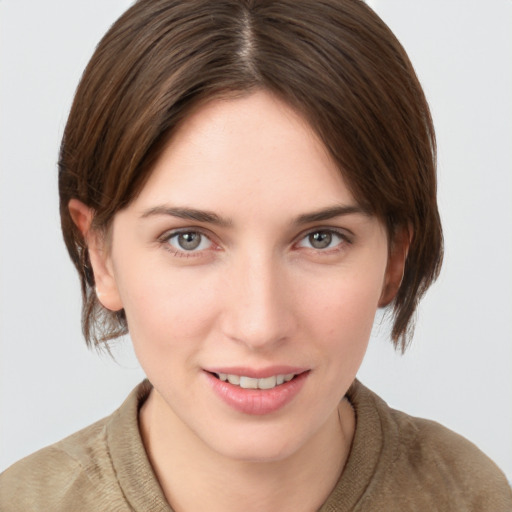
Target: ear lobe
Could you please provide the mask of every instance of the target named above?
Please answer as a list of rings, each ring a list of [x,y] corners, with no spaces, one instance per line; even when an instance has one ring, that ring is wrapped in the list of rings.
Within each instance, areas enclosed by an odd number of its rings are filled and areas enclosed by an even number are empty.
[[[379,302],[379,307],[384,307],[388,305],[392,302],[398,291],[402,282],[408,253],[412,237],[412,229],[402,228],[395,234],[394,238],[390,243],[390,248],[382,292]]]
[[[92,229],[91,226],[94,215],[94,210],[77,199],[71,199],[68,204],[70,215],[73,221],[81,233],[87,246],[90,262],[93,270],[96,294],[99,301],[106,308],[112,311],[118,311],[124,308],[118,291],[109,250],[104,234]]]

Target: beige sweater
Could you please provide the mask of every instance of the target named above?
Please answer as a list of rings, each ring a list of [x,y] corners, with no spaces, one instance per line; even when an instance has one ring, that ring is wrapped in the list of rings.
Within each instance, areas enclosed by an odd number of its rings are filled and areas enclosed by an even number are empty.
[[[433,422],[408,416],[390,408],[376,395],[356,381],[347,395],[356,410],[357,424],[353,444],[344,472],[320,512],[363,511],[367,512],[434,511],[477,511],[512,512],[512,492],[503,474],[496,465],[467,440]],[[117,511],[172,512],[159,486],[145,452],[138,428],[138,410],[152,388],[146,380],[134,390],[121,407],[110,416],[67,438],[20,461],[0,475],[0,512],[24,511],[78,511],[82,512]]]

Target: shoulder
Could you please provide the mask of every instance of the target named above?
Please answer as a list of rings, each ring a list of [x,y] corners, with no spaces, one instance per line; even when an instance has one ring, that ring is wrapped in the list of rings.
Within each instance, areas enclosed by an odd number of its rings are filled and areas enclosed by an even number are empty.
[[[498,489],[502,483],[506,485],[506,480],[504,475],[494,462],[469,440],[434,421],[413,417],[399,411],[391,410],[391,414],[398,428],[400,445],[397,451],[412,470],[419,470],[426,467],[433,468],[449,484],[458,484],[463,488],[476,490],[480,487],[484,490],[495,485]]]
[[[105,427],[108,417],[57,443],[42,449],[16,463],[0,475],[0,507],[1,511],[43,510],[72,510],[78,499],[82,502],[82,497],[95,493],[103,486],[105,479],[111,477],[105,438]]]
[[[503,473],[496,464],[472,443],[460,435],[433,421],[414,417],[391,408],[376,395],[360,384],[360,388],[357,392],[362,395],[358,399],[365,408],[372,407],[379,417],[381,441],[379,460],[376,466],[371,488],[373,492],[384,496],[388,495],[395,504],[403,500],[403,507],[396,510],[480,510],[507,511],[512,510],[512,490]],[[425,502],[425,508],[417,508],[418,502]]]
[[[140,467],[149,466],[140,438],[138,428],[138,409],[150,390],[150,384],[145,381],[134,389],[119,409],[109,416],[72,435],[17,462],[0,475],[0,511],[5,512],[66,511],[78,509],[82,511],[113,510],[119,511],[132,510],[118,479],[128,472],[126,459],[136,458],[135,470],[131,468],[133,480],[137,481]],[[146,468],[146,474],[152,471]]]

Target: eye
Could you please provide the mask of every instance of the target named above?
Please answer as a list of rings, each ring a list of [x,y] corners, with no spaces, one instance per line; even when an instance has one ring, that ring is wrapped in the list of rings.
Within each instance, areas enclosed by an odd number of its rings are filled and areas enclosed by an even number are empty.
[[[298,244],[301,247],[311,248],[317,250],[331,249],[336,247],[346,240],[344,236],[337,232],[332,230],[319,230],[308,233]]]
[[[180,252],[196,252],[208,249],[212,246],[212,241],[203,234],[197,231],[182,231],[173,234],[168,237],[167,241],[171,247]]]

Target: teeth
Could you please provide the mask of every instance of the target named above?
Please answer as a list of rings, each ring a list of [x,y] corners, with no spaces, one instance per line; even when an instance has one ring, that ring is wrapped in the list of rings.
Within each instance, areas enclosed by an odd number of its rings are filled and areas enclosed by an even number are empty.
[[[228,382],[234,385],[239,385],[240,383],[240,376],[236,375],[228,375],[227,378]]]
[[[248,377],[244,376],[241,376],[239,386],[245,389],[258,389],[258,379]]]
[[[271,377],[259,379],[258,384],[258,388],[261,389],[271,389],[275,387],[276,385],[276,376]]]
[[[272,389],[278,385],[280,385],[293,379],[296,374],[290,373],[292,374],[277,375],[265,378],[258,379],[245,376],[240,376],[232,374],[218,373],[217,375],[219,379],[225,382],[229,382],[230,384],[237,385],[245,389],[260,389],[265,390]]]

